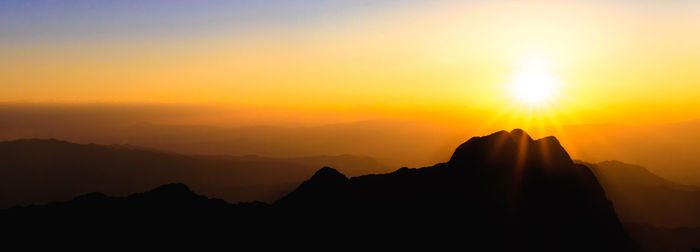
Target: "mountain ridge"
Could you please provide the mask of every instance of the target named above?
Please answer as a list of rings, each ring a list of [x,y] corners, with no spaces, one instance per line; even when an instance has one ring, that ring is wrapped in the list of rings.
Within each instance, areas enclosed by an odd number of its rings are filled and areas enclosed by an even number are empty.
[[[185,183],[199,191],[211,196],[225,199],[232,202],[260,200],[272,202],[292,190],[298,183],[314,173],[319,167],[333,166],[350,174],[361,174],[388,171],[387,167],[372,158],[348,155],[279,158],[256,156],[215,156],[189,155],[153,150],[148,150],[91,144],[78,144],[55,139],[21,139],[17,140],[0,142],[0,208],[18,205],[37,204],[69,200],[76,195],[95,191],[124,196],[153,188],[159,185],[176,182]]]
[[[182,184],[166,185],[144,193],[121,198],[106,198],[98,194],[78,198],[88,200],[27,208],[14,208],[0,214],[9,215],[12,220],[40,220],[49,221],[59,213],[65,220],[90,222],[113,216],[105,221],[111,225],[148,225],[154,221],[173,221],[196,230],[213,225],[235,225],[242,230],[269,227],[276,231],[272,237],[289,236],[299,239],[316,235],[326,237],[330,234],[353,237],[356,244],[373,244],[377,237],[393,237],[380,243],[388,246],[394,238],[406,243],[393,245],[407,248],[416,245],[437,245],[458,248],[490,248],[494,250],[522,249],[552,251],[639,251],[625,232],[602,188],[591,171],[586,166],[574,163],[555,137],[531,140],[526,133],[514,129],[513,133],[503,131],[482,137],[472,138],[457,148],[449,162],[416,169],[402,168],[390,173],[365,175],[348,178],[337,170],[327,167],[318,170],[295,190],[270,205],[229,204],[223,201],[198,195]],[[409,241],[406,237],[421,237]],[[303,226],[307,231],[297,230]]]
[[[350,222],[359,222],[373,216],[385,216],[387,225],[404,227],[400,220],[413,218],[411,213],[433,216],[431,220],[475,227],[481,230],[484,239],[489,240],[493,234],[503,235],[502,239],[517,241],[533,248],[564,249],[563,244],[576,244],[587,249],[604,250],[612,248],[617,251],[635,250],[625,233],[602,189],[593,174],[586,166],[574,164],[556,138],[550,137],[533,140],[523,132],[515,129],[514,133],[501,131],[482,137],[474,137],[458,147],[449,162],[429,167],[414,169],[403,168],[391,173],[368,175],[330,181],[313,178],[306,181],[294,191],[273,204],[296,215],[350,212],[360,217],[352,218]],[[420,219],[411,224],[430,230],[440,227]],[[519,230],[512,234],[504,234],[501,230]],[[548,237],[559,242],[554,242],[540,237]],[[463,202],[463,198],[469,198],[471,203]]]

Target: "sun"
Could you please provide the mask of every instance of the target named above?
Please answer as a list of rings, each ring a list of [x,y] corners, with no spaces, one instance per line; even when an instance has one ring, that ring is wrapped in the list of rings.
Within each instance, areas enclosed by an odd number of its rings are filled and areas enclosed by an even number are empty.
[[[539,104],[544,103],[552,99],[555,93],[558,83],[554,74],[547,68],[540,64],[531,64],[523,67],[520,71],[515,74],[511,83],[511,90],[514,96],[520,101],[530,104]]]

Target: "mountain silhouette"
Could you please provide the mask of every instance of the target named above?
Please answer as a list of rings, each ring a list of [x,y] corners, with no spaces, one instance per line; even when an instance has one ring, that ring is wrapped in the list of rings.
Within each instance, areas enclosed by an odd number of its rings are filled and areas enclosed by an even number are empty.
[[[349,178],[332,168],[324,167],[293,191],[271,205],[257,203],[232,205],[219,200],[197,195],[183,185],[167,185],[145,193],[122,198],[113,198],[98,194],[88,194],[65,203],[58,203],[41,206],[11,208],[0,214],[14,221],[42,219],[49,222],[60,212],[61,219],[82,222],[108,219],[119,224],[146,225],[154,220],[172,220],[182,225],[201,227],[205,226],[235,224],[236,230],[253,230],[264,226],[268,237],[303,239],[316,238],[363,245],[380,244],[397,248],[414,248],[418,246],[430,246],[434,248],[508,250],[571,251],[637,251],[636,247],[626,234],[602,188],[593,174],[586,166],[574,163],[555,137],[534,140],[522,130],[515,130],[511,132],[502,131],[483,137],[474,137],[457,148],[449,162],[418,169],[402,168],[392,173],[360,176]]]
[[[634,249],[615,214],[612,205],[606,198],[603,190],[590,170],[584,165],[575,164],[554,136],[533,141],[522,129],[510,132],[502,131],[483,137],[475,137],[458,147],[449,162],[421,169],[411,169],[403,168],[390,174],[361,176],[347,179],[336,171],[324,168],[293,192],[276,202],[275,206],[302,216],[311,213],[315,215],[326,213],[352,213],[350,223],[355,223],[359,228],[367,223],[378,223],[377,235],[388,232],[404,232],[421,236],[453,236],[451,232],[440,232],[435,230],[457,230],[474,238],[472,242],[497,245],[499,239],[508,240],[511,244],[500,244],[505,248],[529,248],[547,250],[567,250],[598,251],[603,250],[626,251]],[[571,248],[571,244],[577,244],[577,249]],[[424,219],[416,216],[431,216]]]
[[[188,155],[152,150],[131,146],[107,146],[91,144],[78,144],[57,140],[25,139],[0,143],[0,209],[18,205],[41,204],[57,201],[66,201],[77,195],[98,191],[111,195],[123,196],[147,190],[163,184],[181,182],[206,195],[224,199],[230,202],[251,201],[255,200],[273,202],[291,191],[302,181],[310,176],[320,167],[333,166],[349,174],[356,175],[389,171],[389,169],[372,158],[348,155],[298,157],[292,158],[276,158],[256,156],[208,156]]]

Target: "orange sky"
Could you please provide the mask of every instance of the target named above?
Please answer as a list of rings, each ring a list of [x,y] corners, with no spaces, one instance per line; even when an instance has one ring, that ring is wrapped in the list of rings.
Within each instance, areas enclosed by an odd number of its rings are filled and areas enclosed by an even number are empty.
[[[173,34],[146,36],[135,31],[138,24],[165,23],[187,18],[187,12],[165,17],[138,21],[123,32],[111,34],[108,27],[85,27],[68,22],[63,28],[74,33],[1,41],[0,46],[0,101],[202,103],[316,113],[357,118],[393,117],[462,123],[466,120],[481,120],[480,124],[517,125],[540,122],[545,124],[612,123],[635,124],[679,121],[700,118],[700,1],[585,1],[523,1],[519,2],[487,1],[410,1],[336,12],[323,12],[293,26],[263,21],[237,29],[245,20],[218,20],[175,27]],[[558,89],[546,104],[518,104],[509,89],[513,77],[533,60],[548,62],[549,73],[558,80]],[[141,32],[154,33],[159,27],[145,26]],[[61,17],[48,17],[45,22],[59,22]],[[198,30],[210,31],[199,35]]]

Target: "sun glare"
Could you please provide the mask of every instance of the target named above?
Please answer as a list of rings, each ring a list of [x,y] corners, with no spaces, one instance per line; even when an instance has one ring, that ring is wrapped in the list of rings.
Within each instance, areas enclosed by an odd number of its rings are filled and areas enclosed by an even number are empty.
[[[556,79],[553,73],[543,64],[528,64],[521,69],[514,77],[511,84],[511,88],[514,96],[520,101],[532,104],[536,104],[545,102],[551,99],[555,92],[557,85]]]

